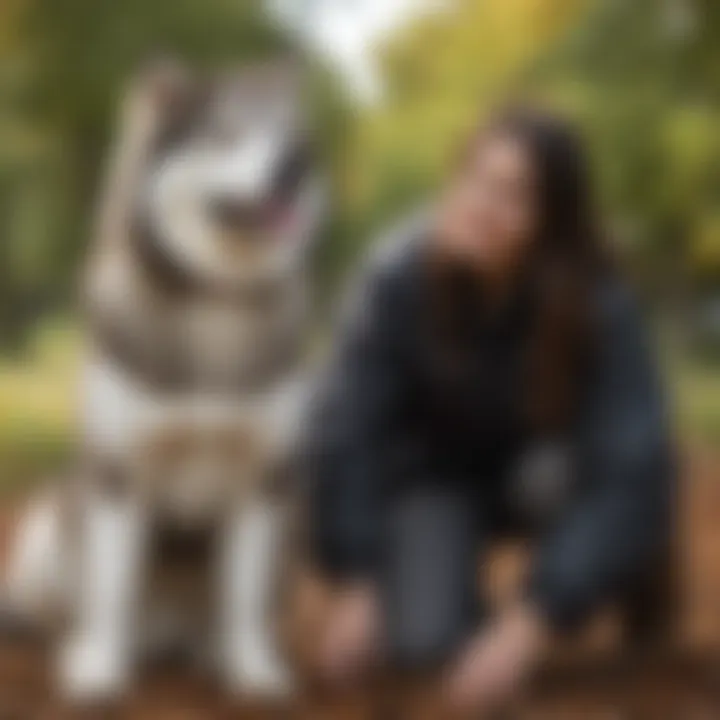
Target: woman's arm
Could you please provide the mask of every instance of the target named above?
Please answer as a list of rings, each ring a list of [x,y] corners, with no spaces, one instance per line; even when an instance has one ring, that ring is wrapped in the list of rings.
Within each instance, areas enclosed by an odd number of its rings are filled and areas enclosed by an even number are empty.
[[[662,393],[638,312],[627,290],[614,282],[602,290],[598,303],[600,332],[597,363],[578,430],[577,453],[579,480],[588,490],[537,552],[531,575],[529,595],[544,617],[556,628],[570,628],[581,622],[601,604],[614,598],[648,567],[665,544],[672,529],[673,486],[674,470]]]
[[[315,558],[324,572],[347,579],[363,578],[372,569],[376,560],[382,516],[379,501],[385,474],[389,437],[400,401],[403,373],[400,357],[400,345],[404,336],[402,302],[397,288],[402,284],[404,268],[393,266],[374,267],[365,275],[341,329],[327,381],[320,396],[311,434],[311,529]]]

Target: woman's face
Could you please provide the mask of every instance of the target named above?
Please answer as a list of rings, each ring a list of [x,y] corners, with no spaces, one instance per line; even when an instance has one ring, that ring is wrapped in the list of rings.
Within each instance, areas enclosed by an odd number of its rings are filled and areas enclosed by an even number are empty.
[[[536,233],[537,217],[535,175],[530,153],[520,140],[508,134],[497,133],[481,139],[475,144],[465,162],[451,182],[441,202],[439,238],[444,250],[493,274],[504,274],[518,265]]]

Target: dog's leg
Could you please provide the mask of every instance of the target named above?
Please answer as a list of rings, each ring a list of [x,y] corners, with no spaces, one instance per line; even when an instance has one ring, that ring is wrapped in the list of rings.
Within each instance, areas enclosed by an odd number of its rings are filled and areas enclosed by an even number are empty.
[[[79,575],[76,622],[69,637],[61,648],[58,669],[61,690],[72,700],[87,701],[110,698],[121,692],[128,682],[133,649],[132,638],[140,580],[145,530],[144,514],[135,498],[110,498],[97,495],[88,500],[81,515],[79,527]]]
[[[66,575],[69,570],[69,559],[65,554],[62,533],[62,508],[58,497],[49,494],[32,502],[22,516],[10,553],[3,591],[4,619],[9,633],[15,629],[13,625],[34,629],[43,625],[45,621],[60,610],[63,592],[67,590]]]
[[[276,599],[280,561],[281,543],[287,519],[286,513],[280,504],[258,500],[243,508],[238,508],[229,519],[223,540],[220,568],[221,616],[220,636],[222,669],[231,690],[272,697],[286,696],[291,689],[291,677],[279,653],[272,619]]]

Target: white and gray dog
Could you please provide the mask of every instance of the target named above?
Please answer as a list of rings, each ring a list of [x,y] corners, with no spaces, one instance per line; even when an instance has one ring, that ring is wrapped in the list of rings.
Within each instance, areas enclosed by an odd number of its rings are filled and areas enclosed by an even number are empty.
[[[291,454],[304,397],[302,347],[307,338],[309,253],[324,214],[325,195],[321,176],[311,158],[299,75],[288,61],[260,64],[202,79],[168,62],[141,75],[128,92],[86,274],[87,345],[82,384],[82,467],[73,481],[33,502],[20,524],[6,582],[10,605],[35,618],[62,618],[57,668],[61,691],[78,700],[112,697],[128,687],[139,655],[151,636],[185,634],[212,659],[230,690],[271,695],[287,691],[291,680],[276,643],[272,613],[291,501],[279,480]]]

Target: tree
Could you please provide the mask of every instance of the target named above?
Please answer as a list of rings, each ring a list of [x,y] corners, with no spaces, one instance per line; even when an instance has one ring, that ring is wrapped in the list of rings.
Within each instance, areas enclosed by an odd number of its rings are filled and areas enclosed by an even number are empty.
[[[51,305],[69,302],[79,256],[85,246],[101,161],[109,139],[117,98],[129,75],[154,53],[172,51],[194,64],[210,64],[258,57],[284,48],[287,42],[263,17],[259,3],[252,0],[122,0],[4,0],[0,5],[0,230],[0,345],[19,344],[32,318]]]
[[[710,0],[475,0],[456,0],[443,12],[421,18],[391,38],[380,55],[386,83],[386,100],[366,116],[358,149],[357,213],[373,228],[436,186],[466,129],[501,101],[528,97],[557,108],[574,118],[586,136],[596,168],[603,205],[613,232],[642,269],[658,283],[678,274],[678,261],[694,259],[706,276],[713,262],[720,275],[720,172],[720,138],[716,130],[720,116],[720,5]]]
[[[585,131],[596,159],[606,206],[615,221],[615,230],[650,280],[665,287],[684,275],[678,270],[700,256],[709,262],[713,253],[698,253],[700,243],[707,245],[711,227],[715,227],[720,198],[720,145],[716,129],[720,120],[720,87],[718,83],[720,14],[717,4],[703,0],[636,0],[632,3],[608,0],[596,4],[585,20],[549,62],[541,79],[554,90],[554,97],[575,114]],[[705,263],[702,272],[712,271]]]
[[[526,68],[541,56],[567,28],[585,4],[580,0],[506,0],[499,2],[464,0],[450,4],[448,9],[425,15],[395,36],[383,48],[380,59],[385,87],[384,103],[368,115],[358,149],[359,176],[357,194],[361,215],[371,215],[370,225],[377,224],[433,187],[444,171],[459,141],[480,116],[517,86]]]

